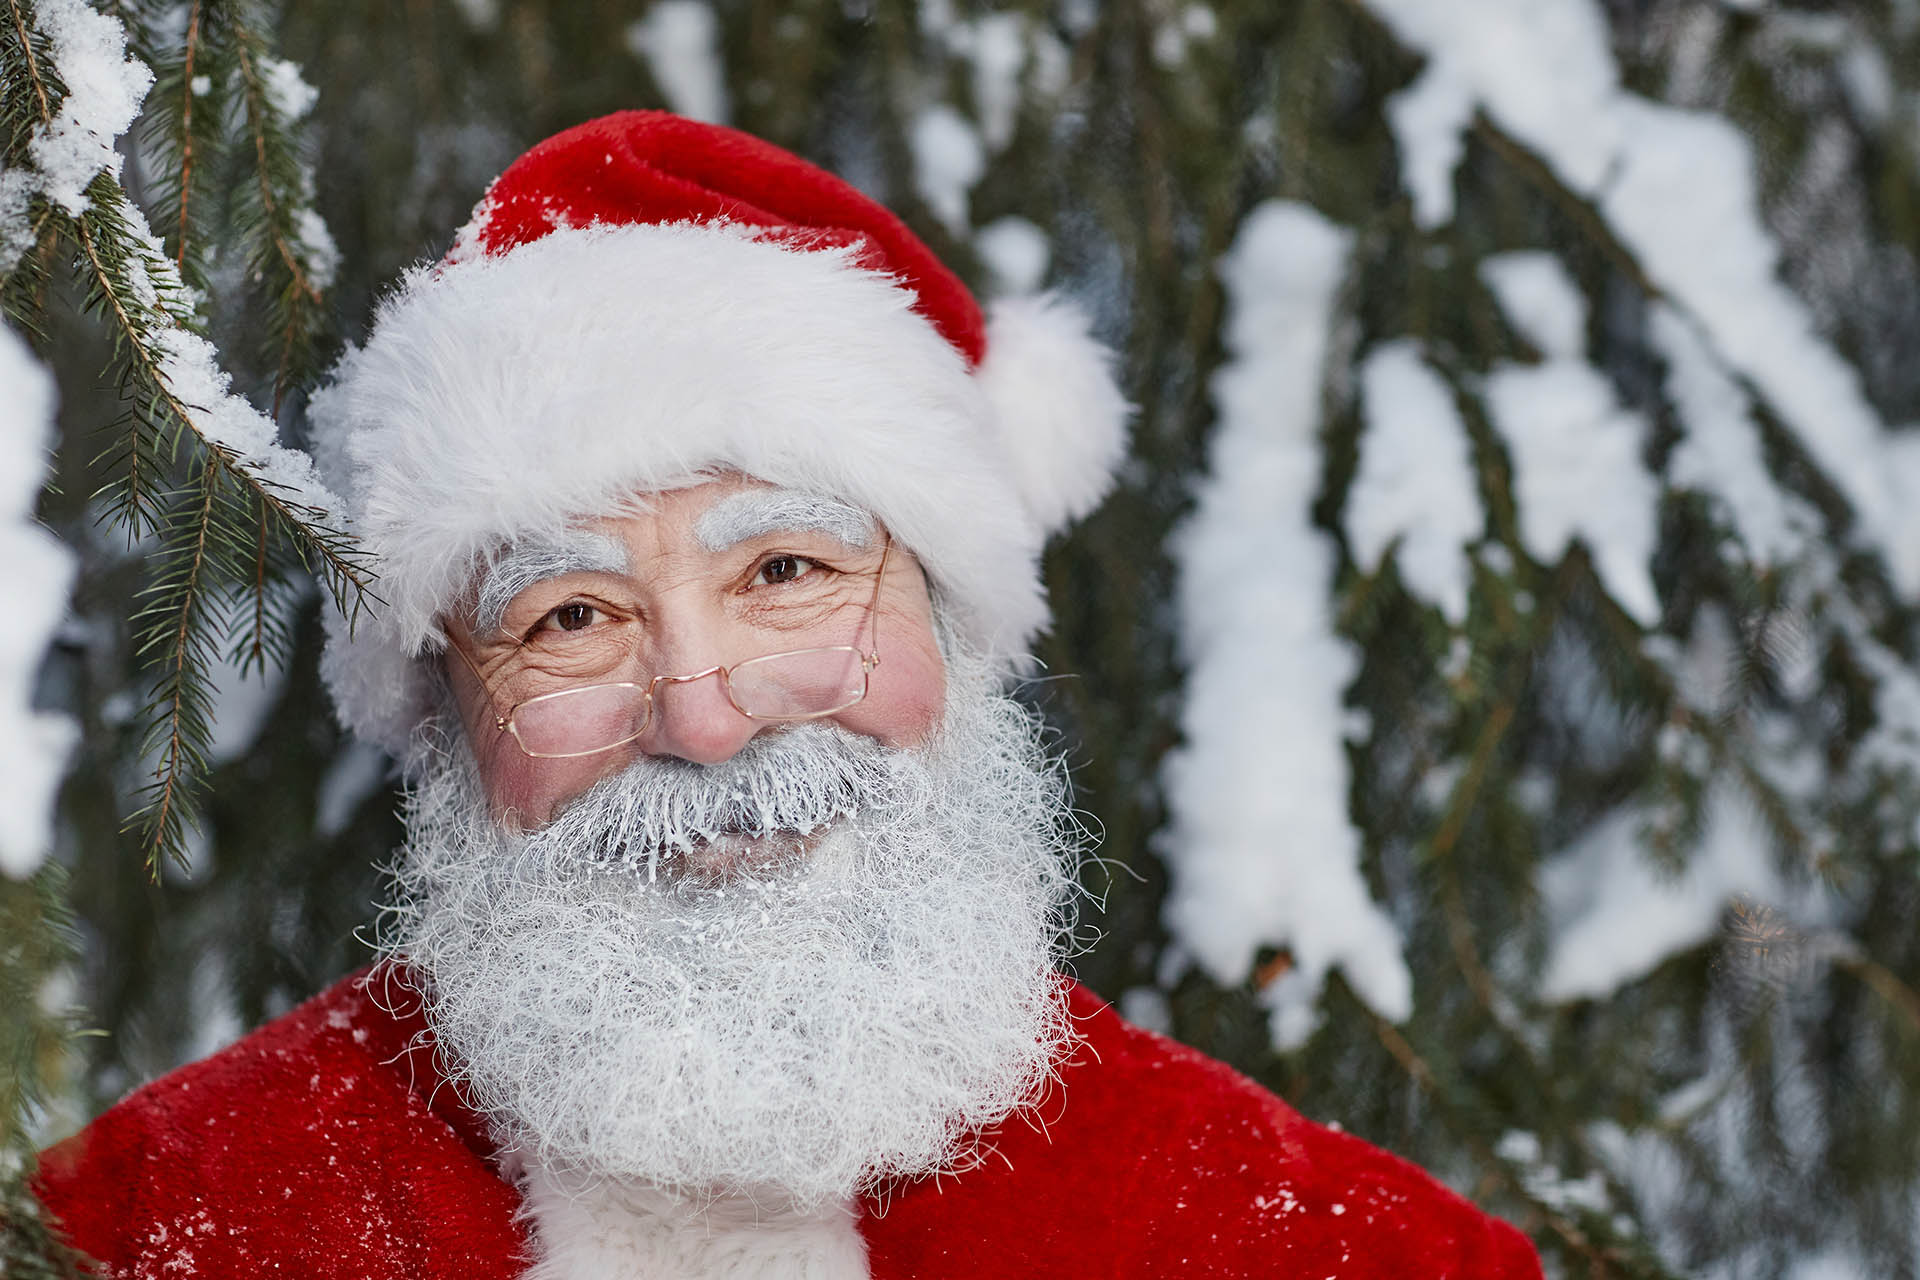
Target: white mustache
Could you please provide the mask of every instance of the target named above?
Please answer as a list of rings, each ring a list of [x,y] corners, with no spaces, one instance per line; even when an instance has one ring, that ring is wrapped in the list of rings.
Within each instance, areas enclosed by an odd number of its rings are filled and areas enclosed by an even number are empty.
[[[732,759],[711,766],[668,757],[645,757],[591,788],[529,839],[529,852],[604,867],[644,868],[653,879],[662,859],[694,853],[715,842],[731,838],[759,840],[778,835],[806,838],[883,802],[899,778],[887,768],[886,749],[874,740],[821,723],[805,723],[754,737]]]

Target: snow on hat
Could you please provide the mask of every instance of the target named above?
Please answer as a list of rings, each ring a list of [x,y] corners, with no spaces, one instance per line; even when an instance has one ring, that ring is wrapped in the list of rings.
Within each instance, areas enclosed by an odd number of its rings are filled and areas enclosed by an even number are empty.
[[[729,470],[850,501],[873,513],[923,562],[961,634],[1002,661],[1016,658],[1048,620],[1037,564],[1045,538],[1098,503],[1124,450],[1126,406],[1083,315],[1055,298],[1006,298],[984,315],[966,288],[893,214],[835,177],[751,135],[658,112],[630,110],[587,122],[540,143],[498,177],[442,262],[414,268],[382,302],[364,347],[348,352],[310,406],[316,456],[349,502],[352,528],[378,559],[380,605],[352,629],[334,617],[322,670],[347,726],[398,755],[431,702],[420,659],[445,643],[436,621],[489,556],[508,543],[630,508],[635,498]]]

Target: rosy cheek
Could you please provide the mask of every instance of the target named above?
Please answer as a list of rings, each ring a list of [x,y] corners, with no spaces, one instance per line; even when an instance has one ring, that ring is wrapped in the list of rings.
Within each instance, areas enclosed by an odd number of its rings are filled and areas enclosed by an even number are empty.
[[[515,825],[525,829],[545,824],[564,805],[622,763],[617,752],[570,759],[534,759],[521,753],[508,735],[502,734],[500,740],[480,755],[480,771],[495,819],[504,819],[509,812],[515,815]]]
[[[945,688],[944,665],[930,633],[919,643],[887,645],[883,650],[884,662],[870,674],[867,698],[835,719],[849,730],[871,736],[890,747],[905,748],[920,745],[939,723],[944,706]]]
[[[505,735],[499,735],[477,754],[480,774],[485,786],[492,811],[497,821],[512,811],[523,823],[543,821],[544,803],[540,794],[537,762],[522,755]]]

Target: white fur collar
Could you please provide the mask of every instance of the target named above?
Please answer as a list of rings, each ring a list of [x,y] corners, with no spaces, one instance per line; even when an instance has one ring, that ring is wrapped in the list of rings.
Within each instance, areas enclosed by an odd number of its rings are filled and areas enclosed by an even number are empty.
[[[869,1273],[856,1204],[850,1201],[810,1213],[768,1207],[739,1196],[696,1202],[655,1187],[604,1181],[585,1191],[570,1190],[544,1170],[528,1169],[521,1179],[537,1260],[523,1280],[867,1280]]]

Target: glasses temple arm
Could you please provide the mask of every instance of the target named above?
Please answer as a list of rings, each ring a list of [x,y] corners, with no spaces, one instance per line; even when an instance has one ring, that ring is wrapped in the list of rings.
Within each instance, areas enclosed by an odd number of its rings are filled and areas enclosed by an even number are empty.
[[[892,539],[889,531],[883,546],[883,555],[876,574],[875,586],[869,609],[871,648],[862,663],[869,671],[879,665],[878,641],[879,612],[878,607],[884,578],[891,552]]]
[[[508,729],[508,718],[499,714],[495,702],[492,690],[486,678],[473,659],[449,631],[447,638],[447,647],[460,658],[474,677],[492,713],[496,731],[503,732]]]

